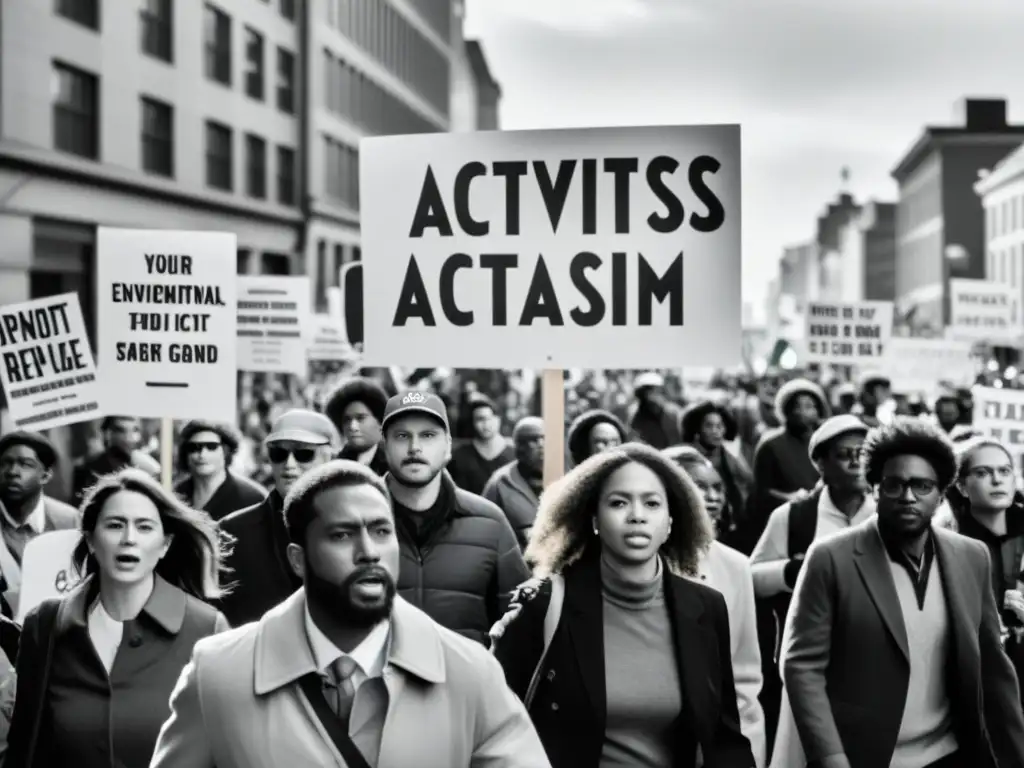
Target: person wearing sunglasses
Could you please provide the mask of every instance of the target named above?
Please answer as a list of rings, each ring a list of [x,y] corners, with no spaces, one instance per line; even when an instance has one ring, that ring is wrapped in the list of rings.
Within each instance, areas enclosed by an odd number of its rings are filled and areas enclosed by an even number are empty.
[[[233,550],[227,561],[235,583],[233,590],[218,606],[234,627],[261,618],[265,612],[280,604],[301,586],[301,581],[290,566],[287,559],[288,538],[282,515],[284,500],[293,486],[304,474],[328,461],[340,438],[331,420],[324,415],[306,409],[292,409],[278,417],[264,443],[271,467],[273,489],[262,502],[227,516],[221,522],[222,529],[234,538]]]
[[[258,504],[266,498],[267,491],[255,482],[231,471],[231,465],[240,445],[240,435],[231,424],[192,419],[183,426],[178,441],[177,468],[184,475],[175,485],[175,493],[193,509],[205,511],[216,521],[236,511]]]
[[[783,638],[781,668],[794,720],[810,768],[874,768],[887,765],[926,768],[987,768],[1024,764],[1024,716],[1021,711],[1017,677],[1002,644],[999,614],[990,581],[991,558],[985,545],[932,524],[946,490],[957,478],[958,464],[953,445],[938,426],[912,417],[896,417],[890,424],[870,430],[863,446],[864,477],[876,495],[877,517],[813,544],[797,580]]]

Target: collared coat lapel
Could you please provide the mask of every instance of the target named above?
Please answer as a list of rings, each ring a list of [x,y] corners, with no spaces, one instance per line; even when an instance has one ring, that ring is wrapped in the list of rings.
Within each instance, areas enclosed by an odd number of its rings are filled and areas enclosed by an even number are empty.
[[[673,639],[678,667],[684,711],[692,714],[686,715],[694,725],[699,718],[692,715],[711,709],[715,699],[720,698],[720,692],[711,674],[718,671],[721,664],[731,664],[731,659],[719,659],[714,664],[708,659],[709,654],[717,654],[717,637],[704,621],[704,606],[693,591],[686,589],[687,583],[673,577],[666,566],[665,571],[665,591],[669,606],[669,618],[673,632]]]
[[[973,574],[963,573],[965,558],[958,557],[955,535],[936,528],[933,535],[935,547],[935,563],[939,568],[949,619],[950,629],[954,642],[958,675],[960,685],[969,684],[972,691],[962,691],[961,696],[970,693],[972,700],[981,704],[980,679],[976,673],[977,653],[972,654],[970,650],[977,647],[977,627],[981,617],[974,618],[975,611],[971,611],[962,586],[965,581],[970,582]]]
[[[581,677],[591,705],[593,715],[602,733],[606,724],[607,697],[604,653],[603,600],[599,561],[597,556],[590,555],[573,567],[566,570],[566,594],[564,612],[564,619]]]
[[[883,621],[909,665],[910,657],[907,635],[899,600],[892,577],[889,560],[877,528],[877,521],[873,520],[860,530],[855,548],[855,565],[862,580]]]

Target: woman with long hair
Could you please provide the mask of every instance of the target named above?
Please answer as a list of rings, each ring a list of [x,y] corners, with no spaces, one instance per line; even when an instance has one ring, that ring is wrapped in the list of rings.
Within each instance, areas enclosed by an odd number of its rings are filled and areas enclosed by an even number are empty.
[[[553,768],[693,768],[700,753],[707,768],[753,768],[751,746],[739,727],[726,602],[719,592],[694,581],[704,552],[713,541],[712,525],[696,487],[674,463],[648,446],[630,443],[591,456],[544,492],[526,553],[536,578],[517,590],[508,614],[493,628],[494,650],[511,688],[525,701]]]
[[[169,714],[169,697],[198,640],[228,628],[223,615],[203,601],[221,597],[222,539],[208,514],[193,510],[142,470],[131,468],[100,478],[83,500],[80,513],[81,540],[72,558],[84,580],[62,600],[48,600],[27,614],[16,664],[17,691],[5,768],[146,766],[150,761],[159,730]]]
[[[763,680],[752,574],[748,558],[722,542],[720,537],[710,545],[700,562],[699,575],[701,582],[718,590],[725,597],[730,623],[731,656],[741,728],[751,744],[758,767],[765,766],[766,756],[765,714],[759,700]],[[681,467],[701,492],[706,510],[720,533],[723,509],[728,505],[721,478],[711,461],[693,446],[683,445],[666,449],[662,452]]]

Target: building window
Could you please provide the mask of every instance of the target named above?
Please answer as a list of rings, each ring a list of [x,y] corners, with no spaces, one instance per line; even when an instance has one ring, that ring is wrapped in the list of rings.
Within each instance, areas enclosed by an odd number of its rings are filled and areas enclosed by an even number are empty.
[[[354,210],[359,210],[358,160],[358,150],[334,139],[329,136],[325,136],[326,186],[326,195]]]
[[[246,191],[250,197],[261,200],[266,198],[266,142],[262,138],[248,133],[245,138],[246,146]]]
[[[99,158],[99,83],[96,76],[65,64],[53,62],[53,103],[54,145],[57,150],[94,160]]]
[[[245,85],[246,92],[250,97],[262,102],[264,98],[264,44],[263,37],[248,26],[245,30],[245,40],[246,62]]]
[[[232,131],[228,127],[213,121],[206,121],[206,167],[207,185],[212,188],[230,192],[233,188],[233,162]]]
[[[237,251],[237,275],[247,275],[250,273],[250,269],[252,262],[252,250],[248,248],[239,248]]]
[[[144,0],[140,15],[141,45],[143,52],[155,58],[169,63],[173,61],[173,15],[172,0]]]
[[[319,239],[317,246],[317,272],[315,288],[315,312],[320,313],[325,313],[328,309],[329,303],[327,297],[327,244],[323,239]]]
[[[100,23],[100,0],[56,0],[56,13],[60,16],[90,29],[99,31]]]
[[[279,110],[287,114],[294,114],[295,68],[295,59],[294,54],[282,48],[277,48],[277,106]]]
[[[295,151],[289,147],[277,146],[277,200],[281,205],[294,206],[296,202],[295,157]]]
[[[206,75],[208,79],[230,86],[232,78],[231,57],[231,20],[224,12],[212,5],[207,4],[205,8],[204,26],[205,46],[205,61]]]
[[[286,19],[293,22],[296,18],[296,4],[295,0],[280,0],[280,14]]]
[[[146,173],[173,178],[174,172],[173,110],[171,106],[151,98],[143,97],[141,101],[142,127],[142,167]]]
[[[284,254],[264,252],[261,259],[262,265],[261,274],[270,275],[286,276],[291,274],[291,260],[289,256]]]

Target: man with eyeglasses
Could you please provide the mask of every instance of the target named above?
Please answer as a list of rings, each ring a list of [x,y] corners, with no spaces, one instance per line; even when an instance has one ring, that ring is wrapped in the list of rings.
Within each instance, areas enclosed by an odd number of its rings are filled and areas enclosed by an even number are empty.
[[[775,749],[776,729],[782,704],[782,684],[777,666],[779,643],[789,606],[793,588],[807,552],[813,541],[863,522],[875,513],[874,501],[869,494],[860,468],[860,453],[868,428],[859,418],[848,414],[829,418],[811,434],[808,444],[808,456],[822,478],[808,496],[782,505],[774,510],[750,557],[755,596],[775,614],[775,624],[766,632],[763,628],[760,637],[764,681],[760,696],[762,706],[766,711],[768,738],[776,754],[785,753],[786,747]],[[784,741],[790,736],[784,733],[780,738]],[[773,765],[786,765],[777,761],[773,759]]]
[[[271,467],[273,487],[268,496],[259,504],[237,511],[221,520],[221,528],[235,539],[226,564],[232,570],[228,577],[235,585],[233,591],[222,599],[218,606],[234,627],[257,620],[296,591],[303,584],[287,561],[288,538],[282,513],[285,498],[292,487],[306,472],[328,461],[338,438],[334,425],[326,416],[309,410],[293,409],[280,416],[274,423],[265,444]]]
[[[998,610],[991,591],[989,551],[982,544],[931,524],[944,493],[957,477],[957,461],[952,444],[937,426],[919,419],[898,417],[890,424],[871,430],[864,444],[864,476],[877,495],[877,517],[812,545],[797,584],[783,639],[781,665],[796,727],[810,768],[876,768],[881,765],[914,768],[989,768],[1024,765],[1024,725],[1016,675],[1001,643]]]

